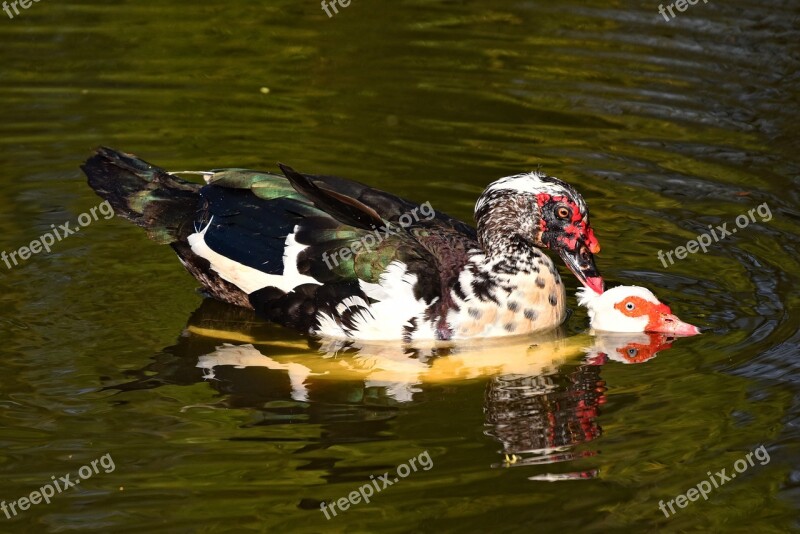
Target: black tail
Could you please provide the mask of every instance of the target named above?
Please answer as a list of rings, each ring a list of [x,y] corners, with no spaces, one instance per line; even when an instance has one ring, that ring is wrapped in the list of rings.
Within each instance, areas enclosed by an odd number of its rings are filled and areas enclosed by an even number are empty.
[[[102,146],[81,167],[88,179],[88,183],[99,196],[109,201],[117,214],[146,229],[150,238],[162,244],[170,244],[181,241],[194,231],[193,222],[202,201],[198,193],[201,185],[179,179],[133,155],[123,153]]]

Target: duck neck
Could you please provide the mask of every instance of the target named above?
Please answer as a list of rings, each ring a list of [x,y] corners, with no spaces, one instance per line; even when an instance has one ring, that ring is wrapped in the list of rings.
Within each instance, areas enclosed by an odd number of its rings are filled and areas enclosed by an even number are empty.
[[[510,196],[495,192],[479,199],[476,207],[475,218],[477,226],[477,237],[481,248],[488,258],[499,258],[506,256],[523,259],[532,250],[537,250],[535,242],[541,234],[540,219],[536,210],[532,208],[530,200],[523,196]]]
[[[495,242],[494,246],[473,257],[471,262],[475,270],[497,280],[509,280],[526,277],[544,272],[555,282],[560,280],[556,267],[550,258],[539,249],[531,244],[511,239]]]

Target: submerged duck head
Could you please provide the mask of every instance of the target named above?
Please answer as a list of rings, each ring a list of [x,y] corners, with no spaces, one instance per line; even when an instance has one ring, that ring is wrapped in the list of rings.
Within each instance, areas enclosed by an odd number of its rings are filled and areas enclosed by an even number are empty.
[[[600,246],[589,223],[588,209],[582,197],[574,188],[562,181],[539,172],[533,172],[503,178],[489,185],[477,201],[475,211],[479,242],[487,255],[512,254],[516,251],[528,251],[532,248],[547,248],[557,252],[569,269],[585,287],[598,294],[603,293],[603,280],[595,264],[593,254],[600,252]]]
[[[595,330],[609,332],[647,332],[689,336],[699,334],[700,330],[695,326],[684,322],[671,312],[670,308],[658,300],[652,292],[645,288],[637,286],[619,286],[607,290],[601,294],[581,288],[577,293],[579,305],[587,307],[591,327]]]

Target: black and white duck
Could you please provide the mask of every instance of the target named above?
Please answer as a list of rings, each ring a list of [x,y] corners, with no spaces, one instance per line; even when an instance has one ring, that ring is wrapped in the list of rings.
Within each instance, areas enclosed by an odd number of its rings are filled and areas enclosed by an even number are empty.
[[[511,176],[492,182],[478,198],[475,208],[476,229],[424,204],[416,203],[356,182],[335,177],[303,174],[281,164],[283,175],[242,169],[199,171],[206,184],[193,183],[131,155],[102,147],[82,165],[90,186],[113,206],[115,213],[146,229],[151,239],[171,246],[183,264],[211,296],[238,306],[253,308],[267,320],[317,335],[358,340],[452,340],[525,334],[558,326],[566,317],[566,291],[555,264],[541,249],[553,250],[586,288],[601,295],[604,284],[592,256],[601,249],[589,223],[589,212],[582,196],[565,182],[537,171]]]

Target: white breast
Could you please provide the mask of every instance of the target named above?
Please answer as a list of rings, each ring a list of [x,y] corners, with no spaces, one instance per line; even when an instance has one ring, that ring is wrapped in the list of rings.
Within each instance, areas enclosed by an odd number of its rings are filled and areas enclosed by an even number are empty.
[[[532,332],[556,327],[564,320],[566,313],[566,294],[557,271],[548,257],[542,255],[534,260],[539,272],[509,274],[495,273],[491,276],[497,283],[495,290],[491,292],[492,299],[483,300],[475,291],[473,284],[480,281],[480,270],[466,268],[460,275],[459,281],[466,298],[462,300],[454,293],[453,298],[459,306],[458,310],[451,310],[447,318],[454,332],[454,339],[460,339],[528,334]],[[475,257],[474,262],[481,263],[483,257]]]

